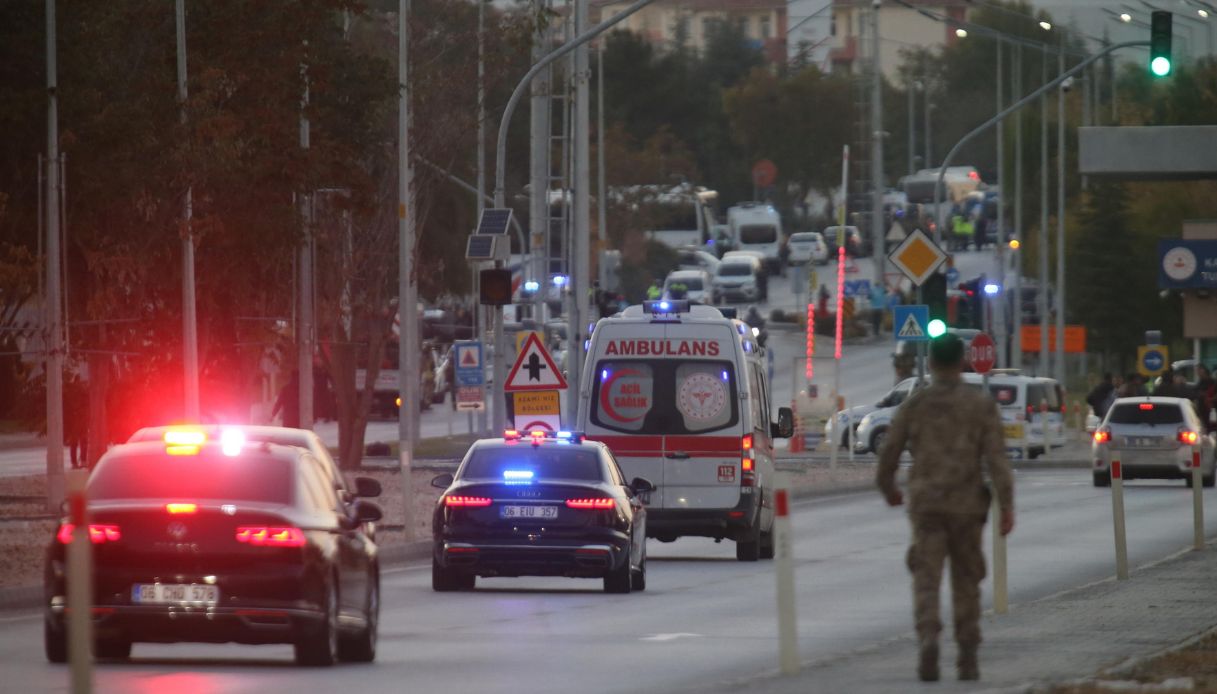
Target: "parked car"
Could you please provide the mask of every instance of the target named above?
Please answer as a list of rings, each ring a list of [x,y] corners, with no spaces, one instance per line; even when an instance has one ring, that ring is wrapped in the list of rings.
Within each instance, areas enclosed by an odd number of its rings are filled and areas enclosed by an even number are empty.
[[[799,265],[809,263],[820,265],[828,262],[829,254],[828,247],[822,235],[817,232],[800,232],[791,235],[787,241],[789,252],[788,263],[792,265]]]

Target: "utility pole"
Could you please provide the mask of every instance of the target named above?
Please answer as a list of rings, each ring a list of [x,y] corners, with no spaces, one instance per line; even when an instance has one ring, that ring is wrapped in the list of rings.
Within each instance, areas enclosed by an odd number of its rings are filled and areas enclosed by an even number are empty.
[[[883,287],[886,258],[883,199],[884,195],[883,146],[884,137],[882,109],[882,73],[880,59],[879,17],[881,0],[873,0],[871,16],[872,62],[872,84],[871,113],[872,133],[871,164],[872,180],[872,226],[873,246],[876,250],[875,257],[875,283]]]
[[[309,191],[303,189],[298,200],[303,231],[303,239],[298,251],[298,261],[300,285],[297,331],[298,361],[298,389],[299,427],[305,429],[311,429],[313,425],[313,356],[314,318],[312,208],[312,197]],[[299,140],[301,149],[306,152],[310,147],[310,124],[306,110],[310,99],[307,69],[307,63],[301,63],[300,70],[303,87],[299,125]],[[307,51],[307,40],[304,44]]]
[[[485,111],[484,30],[485,0],[478,0],[477,49],[478,60],[477,69],[477,178],[476,182],[477,194],[476,210],[480,221],[481,213],[485,206]],[[526,249],[521,248],[521,254]]]
[[[1008,366],[1008,344],[1005,313],[1005,305],[1007,293],[1006,281],[1004,211],[1007,192],[1005,185],[1004,166],[1004,121],[998,121],[996,128],[996,140],[997,182],[999,191],[997,207],[995,253],[997,264],[999,294],[991,302],[993,313],[994,336],[998,349],[998,363],[1003,366]],[[1003,109],[1004,98],[1003,69],[1003,42],[999,39],[996,43],[997,57],[996,84],[996,110],[1000,113]]]
[[[532,255],[532,276],[539,286],[533,297],[534,319],[543,324],[545,317],[545,296],[549,288],[547,262],[548,250],[545,243],[549,213],[550,133],[550,74],[531,79],[530,138],[530,179],[529,250]],[[545,55],[547,46],[547,26],[538,21],[532,47],[532,62],[536,63]],[[545,0],[532,0],[531,16],[542,17],[547,4]]]
[[[586,334],[586,324],[590,316],[588,295],[591,284],[589,276],[590,206],[590,118],[589,57],[588,44],[584,42],[574,49],[575,110],[573,147],[574,155],[574,218],[571,226],[570,259],[570,277],[569,286],[574,293],[571,303],[570,324],[568,330],[567,363],[570,374],[568,396],[569,414],[574,422],[580,405],[580,375],[584,359],[583,344]],[[573,36],[582,36],[588,29],[588,0],[574,0],[575,10]]]
[[[183,199],[181,234],[182,244],[183,340],[183,372],[184,414],[188,422],[200,422],[199,377],[194,236],[192,226],[192,187],[188,187]],[[177,50],[177,78],[179,110],[179,120],[184,126],[187,122],[186,102],[188,97],[186,40],[184,0],[175,0],[175,15]]]
[[[931,87],[929,79],[929,73],[927,68],[923,82],[924,92],[923,91],[924,109],[924,144],[925,154],[923,164],[923,168],[933,168],[932,147],[931,122],[931,111],[932,107],[930,95]],[[935,209],[935,216],[937,219],[938,213]]]
[[[1021,339],[1022,317],[1022,297],[1021,290],[1023,270],[1023,248],[1024,236],[1022,194],[1023,190],[1023,141],[1022,110],[1015,111],[1015,180],[1014,203],[1014,238],[1019,240],[1019,247],[1014,253],[1014,272],[1012,310],[1012,321],[1013,331],[1011,339],[1012,351],[1010,365],[1014,369],[1022,369],[1022,346]],[[1015,44],[1015,59],[1012,66],[1012,101],[1017,101],[1022,96],[1022,44]]]
[[[48,106],[47,115],[47,200],[46,204],[47,226],[46,232],[47,294],[45,298],[46,322],[46,365],[47,453],[46,462],[48,511],[58,513],[65,495],[65,481],[63,467],[63,347],[61,313],[62,309],[61,283],[62,279],[60,239],[60,180],[56,170],[59,159],[57,99],[57,63],[56,0],[46,0],[46,54]]]
[[[606,209],[607,205],[606,160],[604,134],[605,121],[604,88],[604,60],[606,39],[601,39],[598,43],[597,68],[597,82],[598,94],[597,105],[598,185],[598,238],[603,249],[607,239]]]
[[[1063,89],[1057,89],[1058,116],[1057,131],[1058,150],[1057,155],[1057,224],[1056,247],[1055,320],[1056,329],[1054,366],[1056,379],[1063,388],[1066,384],[1066,367],[1064,353],[1065,307],[1065,162],[1067,150],[1065,101],[1066,93]],[[1061,33],[1058,49],[1058,72],[1063,75],[1065,70],[1064,39],[1064,32]]]
[[[1048,298],[1049,284],[1049,242],[1048,227],[1049,223],[1048,182],[1048,127],[1047,123],[1048,111],[1048,96],[1046,92],[1041,99],[1041,189],[1040,204],[1041,216],[1037,254],[1039,267],[1037,300],[1040,328],[1040,349],[1036,375],[1045,376],[1049,374],[1049,329],[1050,323]],[[1042,82],[1047,82],[1047,66],[1048,56],[1046,52],[1042,55]]]
[[[399,333],[398,377],[402,403],[398,413],[399,447],[403,500],[404,531],[405,539],[410,540],[414,537],[414,505],[411,467],[417,438],[418,382],[418,319],[413,254],[416,242],[415,215],[409,140],[410,120],[408,78],[408,18],[411,0],[399,0],[398,25],[399,112],[398,131],[398,204],[399,258],[398,307]]]
[[[908,140],[907,173],[911,175],[916,172],[916,137],[915,100],[916,92],[920,83],[914,79],[908,83],[907,107],[908,106],[907,120]]]

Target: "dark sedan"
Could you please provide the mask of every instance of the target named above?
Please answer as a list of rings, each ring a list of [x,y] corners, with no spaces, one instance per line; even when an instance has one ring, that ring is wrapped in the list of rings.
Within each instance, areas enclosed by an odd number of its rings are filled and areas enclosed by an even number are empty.
[[[603,579],[604,590],[613,594],[646,589],[645,509],[642,498],[655,489],[649,481],[638,477],[627,484],[610,450],[601,443],[584,441],[580,435],[508,431],[502,439],[479,440],[470,448],[456,473],[437,476],[431,484],[446,490],[437,503],[433,520],[434,542],[432,584],[435,591],[472,590],[478,576],[561,576]]]
[[[368,501],[343,502],[322,465],[306,448],[232,440],[210,443],[193,430],[163,441],[118,445],[103,456],[88,481],[89,538],[92,543],[95,653],[100,658],[128,658],[134,642],[292,643],[298,664],[325,666],[340,660],[368,663],[375,658],[379,604],[377,547],[360,526],[381,519],[381,509]],[[45,653],[51,662],[66,661],[66,547],[73,539],[73,526],[65,518],[48,547],[45,574]]]

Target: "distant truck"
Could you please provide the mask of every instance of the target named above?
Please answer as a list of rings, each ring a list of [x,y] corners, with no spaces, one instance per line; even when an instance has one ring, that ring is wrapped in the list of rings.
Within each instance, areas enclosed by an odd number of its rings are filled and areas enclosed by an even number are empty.
[[[782,271],[781,254],[782,229],[780,215],[773,207],[763,203],[747,202],[728,208],[727,216],[730,238],[734,249],[741,251],[755,251],[761,255],[765,267],[769,274],[778,274]]]

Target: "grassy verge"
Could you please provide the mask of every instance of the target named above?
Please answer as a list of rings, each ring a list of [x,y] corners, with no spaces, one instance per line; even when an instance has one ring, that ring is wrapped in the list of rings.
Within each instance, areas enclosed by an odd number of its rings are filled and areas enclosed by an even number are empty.
[[[1187,691],[1208,692],[1217,691],[1217,632],[1207,636],[1184,648],[1166,653],[1138,665],[1121,680],[1109,679],[1101,677],[1082,683],[1054,686],[1044,690],[1045,694],[1096,694],[1107,692],[1141,693],[1169,691]]]

